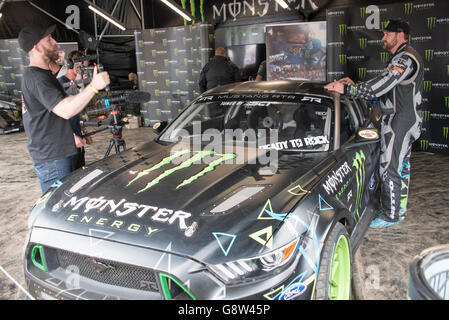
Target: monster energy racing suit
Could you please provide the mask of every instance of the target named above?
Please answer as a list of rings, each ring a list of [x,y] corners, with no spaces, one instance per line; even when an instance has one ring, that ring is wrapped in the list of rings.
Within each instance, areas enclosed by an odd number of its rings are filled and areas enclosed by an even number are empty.
[[[405,215],[410,177],[410,159],[412,143],[420,137],[422,117],[420,104],[422,100],[423,82],[423,63],[419,54],[405,42],[398,49],[391,59],[387,67],[382,74],[368,81],[352,85],[345,85],[345,94],[366,99],[380,98],[380,105],[382,112],[381,145],[380,165],[381,189],[382,219],[389,221],[397,221],[399,217]]]

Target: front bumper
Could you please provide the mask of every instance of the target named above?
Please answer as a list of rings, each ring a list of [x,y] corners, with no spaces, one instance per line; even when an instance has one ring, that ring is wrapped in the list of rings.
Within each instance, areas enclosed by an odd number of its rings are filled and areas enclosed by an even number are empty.
[[[37,299],[91,299],[95,300],[114,299],[130,299],[134,300],[189,299],[207,300],[228,299],[254,299],[261,300],[292,296],[302,299],[309,299],[313,291],[314,275],[309,273],[305,290],[299,294],[294,294],[299,282],[304,283],[306,273],[302,271],[300,279],[298,272],[301,260],[298,255],[295,262],[280,273],[261,281],[229,286],[224,283],[207,269],[205,265],[186,257],[170,253],[170,244],[165,252],[109,241],[107,232],[102,239],[98,233],[94,236],[85,236],[42,228],[33,228],[27,245],[24,268],[25,278],[30,294]],[[287,295],[281,294],[287,289]],[[292,290],[288,290],[291,283]]]

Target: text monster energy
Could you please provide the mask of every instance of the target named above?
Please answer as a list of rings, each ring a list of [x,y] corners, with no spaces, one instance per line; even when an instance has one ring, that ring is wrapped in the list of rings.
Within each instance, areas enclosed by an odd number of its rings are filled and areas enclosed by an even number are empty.
[[[145,191],[157,184],[163,179],[169,176],[175,172],[189,167],[196,162],[200,161],[207,156],[218,156],[219,158],[213,161],[205,168],[198,173],[187,179],[177,186],[176,189],[180,188],[191,183],[207,173],[215,169],[215,167],[237,156],[234,154],[218,154],[212,151],[195,151],[193,156],[188,159],[177,166],[167,170],[151,181],[142,189],[137,192],[140,193]],[[157,164],[150,168],[139,172],[135,178],[128,183],[127,187],[151,172],[169,164],[175,159],[191,152],[190,150],[183,150],[177,152],[170,156],[165,158]]]
[[[366,159],[364,154],[362,150],[359,151],[361,152],[357,152],[353,161],[353,165],[356,169],[356,176],[357,190],[355,207],[355,211],[354,211],[357,217],[360,218],[359,209],[362,203],[363,193],[365,182],[365,161]]]

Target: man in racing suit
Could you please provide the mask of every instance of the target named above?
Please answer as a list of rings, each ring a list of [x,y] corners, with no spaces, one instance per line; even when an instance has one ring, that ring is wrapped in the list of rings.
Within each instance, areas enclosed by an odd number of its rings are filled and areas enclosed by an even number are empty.
[[[410,159],[412,143],[418,139],[421,132],[422,119],[421,108],[424,75],[422,58],[407,42],[410,28],[406,22],[398,20],[390,20],[388,26],[383,30],[384,34],[382,39],[384,49],[392,52],[392,57],[387,67],[382,74],[368,81],[355,84],[350,78],[344,78],[325,85],[326,89],[351,96],[367,99],[380,98],[380,105],[382,112],[380,170],[381,184],[381,200],[382,210],[378,210],[378,217],[372,221],[370,228],[382,228],[397,224],[398,221],[405,217],[410,177]]]

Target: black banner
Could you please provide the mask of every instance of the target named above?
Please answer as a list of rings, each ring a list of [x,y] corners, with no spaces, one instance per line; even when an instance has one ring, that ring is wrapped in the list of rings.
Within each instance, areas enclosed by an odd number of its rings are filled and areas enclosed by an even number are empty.
[[[213,55],[214,41],[212,25],[196,24],[185,26],[135,31],[136,43],[136,55],[139,84],[139,90],[149,92],[152,98],[149,102],[142,104],[141,111],[145,125],[152,125],[159,120],[166,120],[170,121],[200,93],[198,84],[200,71]]]
[[[424,61],[425,75],[423,105],[423,125],[421,137],[414,145],[415,150],[425,151],[437,153],[449,153],[449,43],[446,38],[449,33],[449,2],[444,0],[417,0],[404,3],[363,7],[356,7],[328,10],[327,15],[328,35],[328,70],[327,75],[328,81],[348,76],[355,81],[366,81],[382,72],[389,58],[389,53],[383,49],[381,40],[383,33],[373,28],[383,27],[389,19],[402,19],[409,22],[411,29],[409,42],[421,55]]]

